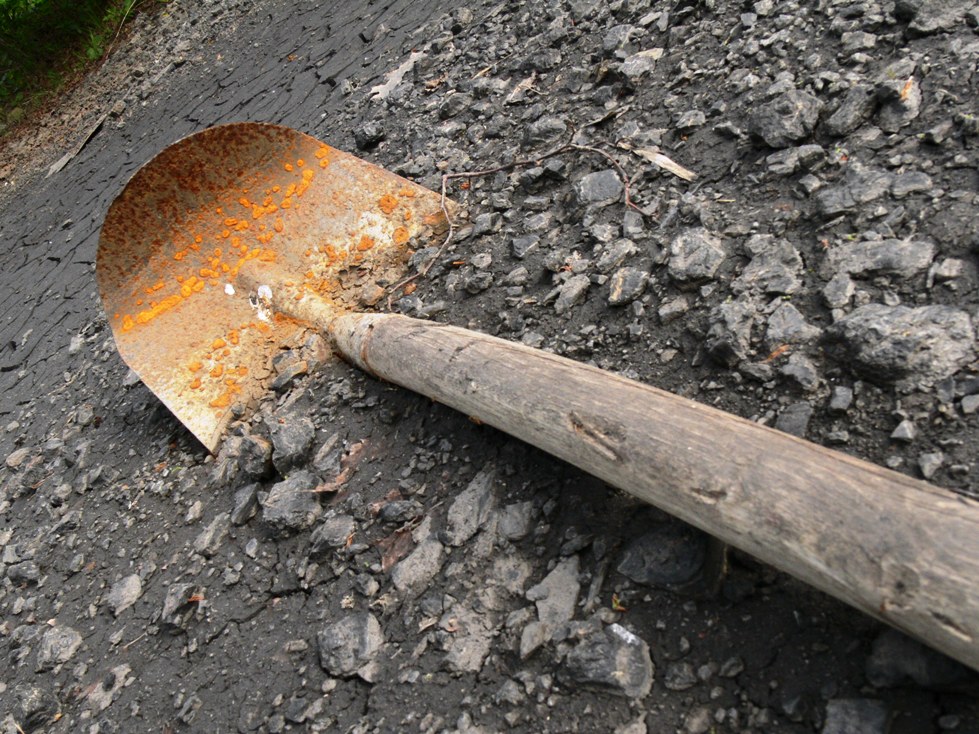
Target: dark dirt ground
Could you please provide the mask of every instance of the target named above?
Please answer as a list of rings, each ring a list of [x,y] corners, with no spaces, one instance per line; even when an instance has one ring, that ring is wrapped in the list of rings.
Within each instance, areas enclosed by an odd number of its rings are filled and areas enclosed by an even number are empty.
[[[174,2],[167,12],[146,21],[49,124],[44,144],[25,138],[4,142],[0,266],[0,645],[7,667],[0,681],[1,731],[674,732],[979,732],[975,676],[869,618],[734,550],[717,589],[708,563],[718,544],[560,461],[429,401],[329,362],[265,402],[212,458],[119,360],[95,289],[95,250],[106,209],[135,170],[172,141],[210,125],[251,119],[289,125],[437,189],[441,173],[495,166],[550,147],[573,126],[635,176],[630,192],[644,214],[589,199],[580,181],[610,165],[602,156],[561,155],[552,166],[481,177],[452,193],[469,208],[471,223],[399,309],[531,344],[662,387],[970,496],[978,494],[975,331],[951,328],[960,313],[976,319],[976,8],[968,2],[678,3],[620,2],[391,3]],[[844,316],[872,304],[946,307],[918,352],[891,354],[886,365],[860,350],[868,331],[837,333]],[[328,482],[344,469],[346,482],[296,521],[274,522],[267,494],[298,477]],[[757,117],[791,89],[804,90],[823,107],[788,141],[776,139]],[[743,284],[763,258],[747,244],[754,234],[789,242],[782,290]],[[716,269],[697,275],[684,268],[680,233],[721,241]],[[640,558],[659,583],[631,581],[621,565],[650,534],[673,552]],[[689,184],[626,152],[653,145],[700,176]],[[609,281],[621,266],[644,284],[625,305],[608,304]],[[378,96],[373,90],[414,51],[422,52],[403,83]],[[846,119],[836,114],[852,88],[867,88],[866,101]],[[868,244],[870,266],[848,258],[847,243]],[[624,237],[633,243],[612,267],[599,264]],[[874,242],[927,242],[911,253],[894,244],[881,258]],[[779,332],[772,315],[789,301],[794,309]],[[575,297],[569,282],[582,273],[588,287]],[[57,172],[48,167],[77,149]],[[463,533],[460,516],[478,520]]]

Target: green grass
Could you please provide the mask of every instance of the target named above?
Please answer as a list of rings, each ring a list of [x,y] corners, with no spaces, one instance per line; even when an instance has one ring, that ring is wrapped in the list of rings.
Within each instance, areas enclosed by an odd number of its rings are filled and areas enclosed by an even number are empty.
[[[19,106],[31,107],[61,86],[66,78],[76,74],[88,64],[98,61],[109,49],[123,26],[139,5],[148,0],[0,0],[0,112]]]

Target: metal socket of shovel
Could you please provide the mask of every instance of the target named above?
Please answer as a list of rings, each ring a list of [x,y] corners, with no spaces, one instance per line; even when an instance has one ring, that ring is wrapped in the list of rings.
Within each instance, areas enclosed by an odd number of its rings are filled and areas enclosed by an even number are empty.
[[[213,452],[227,424],[269,387],[272,358],[283,345],[296,345],[311,327],[326,333],[339,353],[369,374],[428,396],[538,447],[921,640],[979,670],[979,505],[948,491],[634,381],[542,351],[456,327],[389,314],[353,312],[354,305],[379,301],[383,286],[403,276],[410,251],[446,225],[441,196],[286,127],[242,122],[208,129],[169,146],[137,172],[109,209],[99,243],[97,274],[103,302],[121,355],[168,407]]]

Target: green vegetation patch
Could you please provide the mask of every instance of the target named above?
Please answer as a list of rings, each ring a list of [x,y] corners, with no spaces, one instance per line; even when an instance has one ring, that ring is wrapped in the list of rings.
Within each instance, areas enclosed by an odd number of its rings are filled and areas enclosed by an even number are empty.
[[[7,109],[30,102],[46,91],[57,88],[66,74],[102,57],[123,24],[141,0],[0,0],[0,107]]]

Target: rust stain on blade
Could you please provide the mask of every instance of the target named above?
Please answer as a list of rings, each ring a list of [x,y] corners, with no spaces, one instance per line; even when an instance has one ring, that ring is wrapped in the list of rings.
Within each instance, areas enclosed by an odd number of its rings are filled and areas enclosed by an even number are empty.
[[[267,390],[271,375],[271,359],[279,349],[301,343],[309,326],[263,309],[254,292],[265,268],[278,272],[276,300],[316,294],[343,309],[357,305],[357,294],[371,282],[391,282],[403,275],[411,249],[445,224],[439,195],[297,131],[270,124],[238,123],[206,129],[169,146],[138,171],[109,209],[100,235],[96,279],[120,354],[145,383],[210,451],[215,450],[236,406],[246,410]]]

